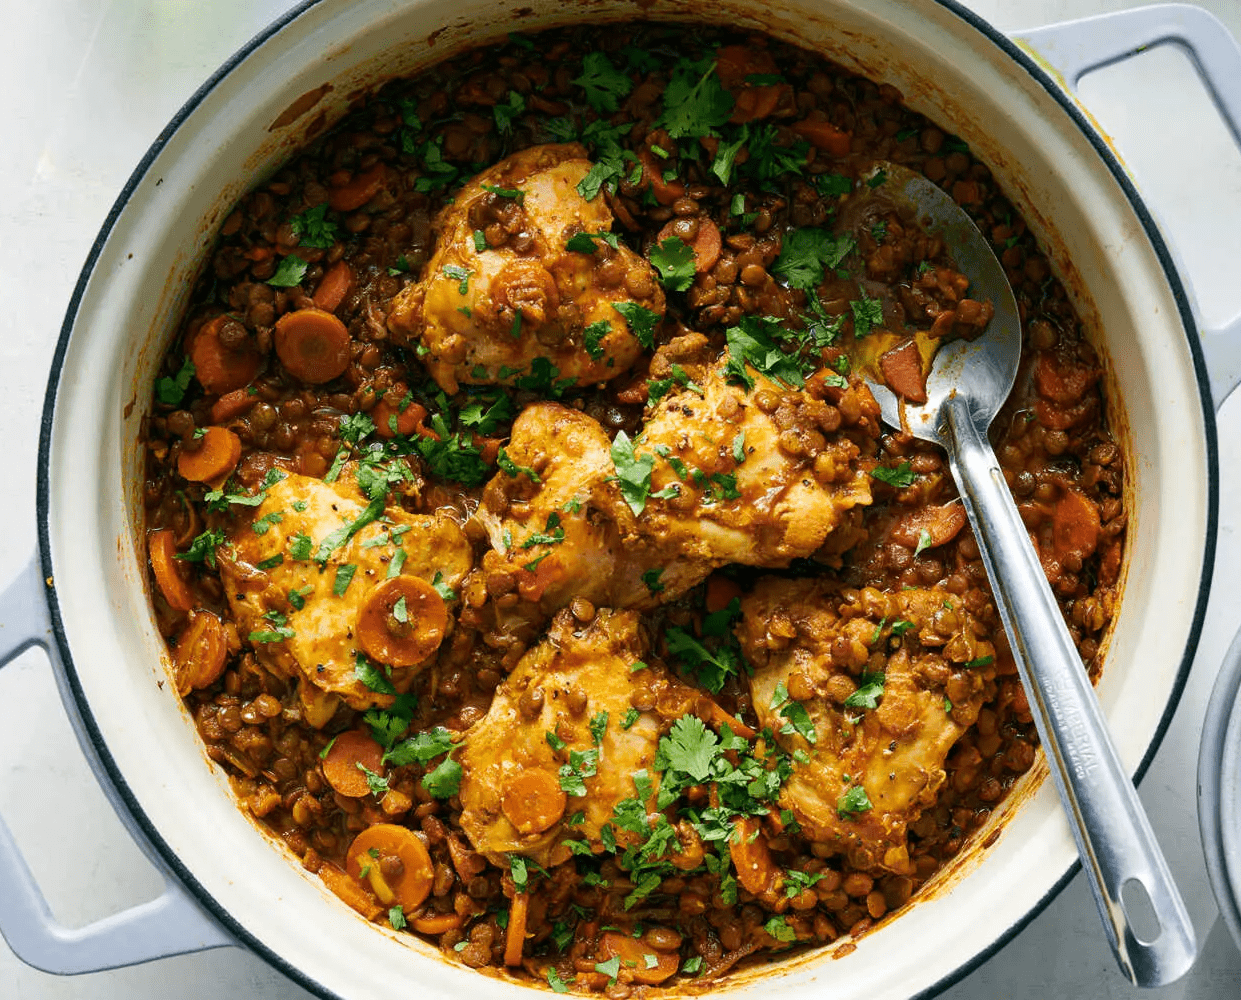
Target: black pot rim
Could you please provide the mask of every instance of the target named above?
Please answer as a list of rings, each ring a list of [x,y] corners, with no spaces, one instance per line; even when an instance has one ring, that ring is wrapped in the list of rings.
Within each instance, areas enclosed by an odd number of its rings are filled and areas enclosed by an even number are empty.
[[[1144,776],[1165,736],[1183,692],[1202,630],[1213,568],[1218,527],[1219,478],[1217,428],[1204,355],[1190,301],[1165,241],[1134,185],[1107,143],[1056,81],[1007,36],[956,0],[933,1],[972,27],[1030,75],[1055,100],[1092,145],[1127,198],[1155,252],[1174,297],[1190,350],[1202,412],[1208,468],[1207,530],[1202,557],[1202,575],[1185,649],[1167,706],[1134,778],[1136,784]],[[195,91],[155,139],[119,193],[91,247],[71,295],[50,368],[41,419],[37,474],[36,516],[42,576],[53,578],[50,550],[50,456],[55,404],[68,345],[85,290],[99,257],[117,221],[156,157],[198,105],[241,63],[268,40],[322,0],[302,0],[239,49]],[[81,738],[105,771],[119,799],[169,872],[241,943],[294,982],[326,1000],[342,1000],[338,994],[317,981],[254,936],[193,877],[141,807],[107,747],[84,694],[72,656],[54,588],[44,588],[64,680],[73,698]],[[910,1000],[922,1000],[939,994],[987,962],[1045,909],[1081,868],[1077,860],[1031,909],[975,956]]]

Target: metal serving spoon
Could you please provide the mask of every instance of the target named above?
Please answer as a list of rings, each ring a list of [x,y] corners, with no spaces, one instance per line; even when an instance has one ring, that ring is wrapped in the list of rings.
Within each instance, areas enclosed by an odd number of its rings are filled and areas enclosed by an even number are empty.
[[[1197,946],[1192,924],[1134,788],[1117,757],[1091,685],[987,437],[987,429],[1012,389],[1018,369],[1022,338],[1018,307],[999,260],[966,213],[938,186],[905,168],[885,163],[879,197],[910,209],[927,231],[941,235],[960,270],[971,280],[970,296],[991,301],[996,312],[983,336],[973,341],[955,340],[939,350],[928,379],[926,404],[904,404],[904,424],[914,436],[943,446],[977,541],[1045,753],[1117,961],[1130,981],[1143,987],[1167,984],[1182,976],[1194,962]],[[870,383],[886,423],[901,428],[899,400],[888,388]]]

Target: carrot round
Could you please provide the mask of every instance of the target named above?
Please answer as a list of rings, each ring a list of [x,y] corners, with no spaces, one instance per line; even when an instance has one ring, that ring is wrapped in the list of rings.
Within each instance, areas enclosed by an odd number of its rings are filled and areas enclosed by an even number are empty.
[[[640,938],[635,938],[628,934],[608,930],[600,938],[597,951],[605,961],[618,956],[621,960],[621,967],[628,970],[634,982],[651,985],[665,981],[678,971],[680,961],[678,952],[658,950],[648,945]]]
[[[176,611],[187,612],[194,607],[195,601],[188,585],[182,576],[176,557],[175,531],[166,528],[148,532],[148,553],[157,585],[168,605]]]
[[[806,139],[815,147],[826,152],[835,157],[845,157],[851,153],[851,135],[827,121],[802,120],[791,126],[792,131]]]
[[[411,666],[426,661],[438,648],[447,630],[448,614],[444,600],[429,583],[413,576],[398,576],[387,580],[372,591],[359,614],[356,631],[357,641],[367,655],[382,663],[397,667]]]
[[[943,545],[952,540],[964,527],[967,519],[962,503],[952,502],[944,505],[923,507],[901,516],[896,523],[889,536],[891,541],[909,548],[931,548]]]
[[[506,966],[517,966],[521,964],[528,920],[529,902],[529,893],[521,892],[515,895],[510,908],[504,954],[504,961]]]
[[[464,921],[462,917],[455,913],[434,913],[408,921],[411,927],[417,932],[432,935],[441,934],[449,930],[460,928]]]
[[[368,885],[384,906],[399,905],[408,910],[418,907],[426,900],[431,891],[434,869],[428,850],[418,835],[408,828],[392,824],[377,824],[362,831],[352,842],[347,852],[347,872],[360,883]]]
[[[352,176],[350,180],[342,185],[332,187],[329,191],[329,206],[336,211],[349,212],[360,208],[366,204],[385,186],[387,179],[387,167],[382,163],[377,163],[366,171]]]
[[[223,674],[227,659],[227,639],[223,624],[215,614],[207,610],[199,608],[190,612],[189,622],[179,637],[173,656],[178,694],[183,696],[191,690],[207,688]]]
[[[187,342],[187,352],[195,368],[195,375],[202,386],[210,393],[221,395],[242,388],[252,381],[257,374],[261,365],[261,357],[254,351],[229,349],[220,341],[220,334],[227,317],[219,315],[203,323]]]
[[[921,404],[927,401],[926,387],[921,358],[916,342],[911,339],[885,352],[878,360],[880,370],[887,385],[895,394],[912,403]]]
[[[780,876],[780,869],[773,861],[765,835],[761,831],[757,821],[751,818],[742,818],[735,821],[733,834],[730,840],[730,853],[737,872],[737,878],[741,885],[752,894],[758,895],[774,887]]]
[[[1098,507],[1084,493],[1070,487],[1057,502],[1053,514],[1052,531],[1053,543],[1057,558],[1062,562],[1071,558],[1084,560],[1096,552],[1101,525],[1101,521]]]
[[[724,610],[734,598],[740,598],[742,594],[741,586],[729,577],[717,573],[711,575],[706,581],[705,606],[707,613],[714,613]]]
[[[383,772],[383,749],[366,731],[352,729],[337,736],[322,763],[323,776],[335,791],[348,798],[360,798],[366,796],[370,790],[363,767],[382,776]]]
[[[739,124],[762,119],[772,114],[778,107],[781,97],[786,91],[791,93],[791,88],[786,84],[745,87],[736,93],[733,112],[729,119],[730,123]]]
[[[563,815],[566,805],[566,795],[560,786],[558,777],[549,771],[536,767],[522,769],[505,781],[502,793],[501,804],[504,814],[521,835],[540,833],[552,827]]]
[[[695,270],[700,273],[710,270],[718,260],[721,252],[722,244],[721,232],[713,221],[704,216],[700,218],[698,230],[690,246],[693,251],[695,259]],[[667,238],[678,237],[675,227],[675,222],[669,222],[660,232],[657,237],[657,243],[662,244]]]
[[[645,149],[639,153],[639,160],[642,165],[644,178],[649,184],[652,194],[661,205],[667,206],[671,205],[679,198],[683,197],[686,192],[685,184],[677,178],[667,182],[663,178],[663,171],[654,155]]]
[[[343,322],[330,312],[317,308],[309,307],[284,314],[277,320],[275,328],[275,347],[281,362],[290,373],[302,381],[311,384],[324,383],[342,374],[349,366],[351,342],[348,331]]]
[[[223,425],[236,418],[245,414],[259,401],[259,397],[245,388],[241,388],[222,395],[212,406],[210,413],[210,420],[212,424]]]
[[[323,883],[340,899],[368,920],[374,921],[384,912],[384,908],[377,903],[372,895],[359,885],[357,881],[329,863],[324,863],[318,873]]]
[[[1068,406],[1079,402],[1098,379],[1100,373],[1098,369],[1076,361],[1062,358],[1052,351],[1042,351],[1036,357],[1033,372],[1035,389],[1041,397],[1063,406]]]
[[[219,484],[231,473],[240,460],[242,448],[240,438],[232,431],[222,427],[213,426],[206,428],[200,440],[200,447],[194,451],[182,450],[178,457],[178,472],[186,480],[211,484]]]
[[[324,274],[313,296],[314,306],[328,312],[334,312],[344,300],[353,284],[354,276],[350,265],[342,259],[333,264]]]
[[[380,437],[391,438],[397,435],[406,436],[419,433],[423,436],[430,432],[422,425],[427,413],[426,407],[414,402],[408,402],[402,410],[400,405],[405,395],[405,388],[397,387],[385,394],[371,411],[371,418]]]

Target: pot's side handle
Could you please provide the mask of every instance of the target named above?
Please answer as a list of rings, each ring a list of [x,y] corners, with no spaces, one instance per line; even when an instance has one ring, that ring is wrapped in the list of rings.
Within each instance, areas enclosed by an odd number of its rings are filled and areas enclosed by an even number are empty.
[[[53,974],[78,974],[128,966],[161,958],[237,944],[219,924],[199,907],[182,885],[161,869],[166,888],[158,898],[77,929],[66,928],[56,920],[4,820],[0,816],[0,933],[17,956],[33,967]],[[33,645],[43,648],[51,659],[57,656],[44,588],[52,584],[44,579],[37,554],[0,596],[0,668]]]
[[[1206,9],[1186,4],[1158,4],[1015,32],[1012,39],[1030,51],[1055,74],[1064,88],[1076,97],[1078,83],[1086,73],[1131,57],[1159,44],[1172,43],[1183,46],[1237,143],[1241,146],[1241,47],[1225,25]],[[1241,314],[1221,329],[1203,331],[1202,341],[1216,409],[1241,381]]]

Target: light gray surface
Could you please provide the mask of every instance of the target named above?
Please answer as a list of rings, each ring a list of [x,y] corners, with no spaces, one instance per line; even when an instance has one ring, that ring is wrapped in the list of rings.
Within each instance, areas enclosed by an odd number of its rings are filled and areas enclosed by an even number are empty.
[[[5,29],[0,38],[0,178],[5,182],[0,202],[0,369],[7,377],[0,406],[0,587],[14,577],[34,545],[34,475],[39,417],[48,364],[77,272],[114,198],[143,152],[183,101],[226,57],[290,3],[277,0],[53,0],[39,5],[0,0]],[[1203,710],[1217,666],[1241,617],[1241,545],[1237,501],[1241,496],[1241,401],[1233,397],[1221,411],[1222,517],[1215,587],[1197,660],[1177,716],[1140,792],[1203,941],[1203,954],[1189,976],[1171,987],[1140,992],[1123,981],[1106,946],[1087,887],[1080,876],[1008,946],[946,994],[953,999],[1068,997],[1234,998],[1241,995],[1241,957],[1218,920],[1202,862],[1195,810],[1194,770]],[[42,654],[29,651],[0,675],[0,805],[59,918],[77,925],[158,894],[161,883],[123,831],[98,791],[68,729]],[[1221,325],[1241,308],[1234,275],[1241,252],[1241,235],[1225,227],[1241,217],[1241,161],[1182,54],[1156,49],[1133,63],[1086,78],[1081,90],[1178,244],[1208,324]],[[0,997],[13,998],[294,998],[308,995],[252,955],[234,949],[71,979],[49,976],[27,968],[0,944]],[[1122,0],[973,0],[968,5],[1004,31],[1141,4]],[[1241,37],[1241,5],[1233,0],[1202,2]]]

